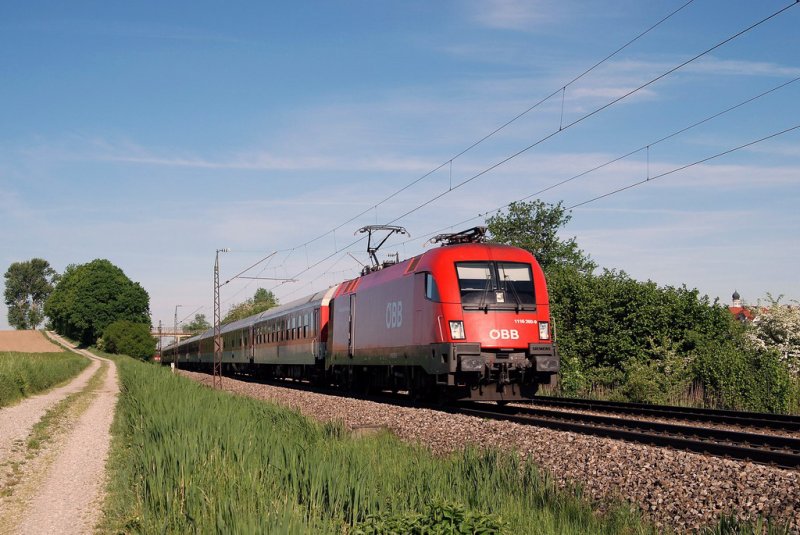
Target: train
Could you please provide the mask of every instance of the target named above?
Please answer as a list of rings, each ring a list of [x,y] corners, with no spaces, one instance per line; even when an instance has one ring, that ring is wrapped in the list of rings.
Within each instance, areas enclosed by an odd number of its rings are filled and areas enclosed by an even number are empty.
[[[531,399],[542,384],[549,384],[560,369],[544,273],[533,255],[524,249],[484,241],[485,228],[477,228],[438,237],[441,245],[411,258],[365,268],[361,275],[321,291],[221,327],[222,373],[245,373],[269,379],[293,379],[365,393],[372,391],[405,391],[417,398],[433,398],[457,401],[495,401],[499,403]],[[214,329],[209,330],[163,349],[161,363],[196,370],[212,370],[214,355]]]

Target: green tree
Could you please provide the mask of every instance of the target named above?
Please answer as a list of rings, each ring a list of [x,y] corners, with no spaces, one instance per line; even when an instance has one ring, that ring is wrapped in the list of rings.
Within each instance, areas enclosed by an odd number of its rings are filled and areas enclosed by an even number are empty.
[[[113,354],[124,354],[142,360],[146,360],[153,356],[155,352],[157,342],[151,333],[149,324],[136,323],[126,320],[118,320],[107,326],[103,332],[103,342],[104,350]]]
[[[68,266],[45,304],[45,313],[50,319],[54,329],[59,333],[88,345],[94,343],[99,335],[112,323],[118,320],[127,320],[134,323],[149,324],[149,295],[139,284],[130,280],[119,267],[104,259],[98,259],[86,264]]]
[[[34,258],[28,261],[12,263],[5,274],[5,303],[8,307],[8,324],[20,330],[37,328],[44,318],[43,307],[45,302],[53,290],[54,284],[58,279],[58,274],[50,265],[48,261],[38,258]]]
[[[248,299],[241,303],[231,306],[228,312],[221,322],[223,324],[230,323],[260,313],[276,306],[279,304],[278,300],[272,292],[262,288],[256,290],[253,298]]]
[[[212,327],[207,320],[204,314],[195,314],[194,320],[188,323],[184,324],[182,328],[183,332],[197,334],[209,329]]]
[[[537,200],[530,202],[514,202],[509,205],[507,213],[500,212],[486,220],[491,241],[523,248],[533,254],[546,273],[554,266],[571,267],[582,272],[591,273],[597,265],[578,246],[574,237],[565,240],[558,237],[558,231],[570,221],[572,216],[563,207],[561,202],[554,205]]]

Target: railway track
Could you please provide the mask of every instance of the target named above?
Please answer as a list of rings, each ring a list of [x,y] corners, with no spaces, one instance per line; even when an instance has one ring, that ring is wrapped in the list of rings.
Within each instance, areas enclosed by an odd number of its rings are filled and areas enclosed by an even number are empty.
[[[632,403],[536,396],[533,401],[534,405],[565,408],[597,412],[635,415],[673,420],[710,423],[769,430],[778,430],[792,432],[800,432],[800,416],[724,410]]]
[[[523,407],[509,407],[499,411],[478,405],[456,409],[458,413],[490,419],[503,420],[525,425],[532,425],[659,446],[665,446],[683,450],[793,469],[800,468],[800,439],[774,435],[668,423],[626,418],[579,413],[553,409],[542,409]]]

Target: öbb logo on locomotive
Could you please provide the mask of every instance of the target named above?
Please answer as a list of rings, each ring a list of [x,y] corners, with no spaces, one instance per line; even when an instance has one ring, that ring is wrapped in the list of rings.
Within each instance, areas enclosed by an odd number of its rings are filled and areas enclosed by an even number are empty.
[[[514,329],[493,329],[489,331],[489,337],[493,340],[516,340],[521,339],[518,330]]]
[[[403,319],[403,305],[402,301],[391,301],[387,303],[386,312],[386,325],[387,329],[399,328],[402,327]]]

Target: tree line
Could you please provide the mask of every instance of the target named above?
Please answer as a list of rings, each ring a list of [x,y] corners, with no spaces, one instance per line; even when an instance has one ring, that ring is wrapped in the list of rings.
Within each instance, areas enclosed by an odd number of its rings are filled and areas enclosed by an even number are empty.
[[[12,263],[5,274],[5,303],[8,308],[8,323],[16,329],[36,329],[48,318],[48,326],[60,334],[87,346],[94,345],[107,352],[125,354],[142,359],[153,357],[157,342],[151,333],[149,294],[140,284],[129,279],[122,270],[105,259],[97,259],[85,264],[70,264],[61,275],[44,259],[34,258],[27,261]],[[231,307],[221,323],[225,324],[261,312],[277,305],[278,301],[272,292],[259,288],[253,297]],[[196,314],[194,320],[183,326],[184,333],[199,333],[211,327],[203,314]]]
[[[150,334],[149,293],[139,284],[129,279],[121,269],[105,259],[97,259],[85,264],[71,264],[59,275],[45,259],[35,258],[28,261],[12,263],[5,274],[5,302],[8,308],[8,324],[17,329],[37,329],[47,316],[49,320],[48,326],[60,334],[76,341],[85,346],[93,345],[112,353],[121,353],[143,359],[149,358],[154,354],[156,341]]]
[[[221,320],[220,324],[224,325],[265,311],[278,305],[279,301],[272,291],[267,290],[263,288],[258,288],[253,297],[242,302],[231,306],[226,314]],[[213,327],[206,318],[205,314],[195,314],[193,321],[182,325],[182,332],[192,334],[200,334]]]

